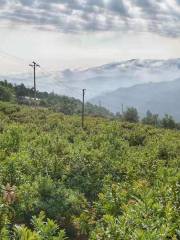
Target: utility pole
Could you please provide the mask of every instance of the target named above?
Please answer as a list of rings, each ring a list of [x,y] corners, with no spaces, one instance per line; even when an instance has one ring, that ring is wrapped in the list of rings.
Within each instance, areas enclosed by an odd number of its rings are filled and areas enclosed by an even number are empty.
[[[34,99],[36,105],[36,68],[39,67],[40,67],[40,65],[33,61],[32,64],[28,65],[33,68],[34,74]]]
[[[122,103],[122,117],[124,113],[124,105]]]
[[[83,98],[82,99],[82,127],[84,130],[84,107],[85,97],[85,93],[86,89],[82,89]]]

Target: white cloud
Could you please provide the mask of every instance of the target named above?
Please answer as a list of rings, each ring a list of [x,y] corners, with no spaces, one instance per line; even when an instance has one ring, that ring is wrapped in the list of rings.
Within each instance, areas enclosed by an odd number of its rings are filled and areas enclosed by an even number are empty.
[[[11,23],[12,22],[18,25],[23,24],[30,24],[35,27],[62,32],[72,32],[76,33],[85,32],[112,31],[137,31],[141,32],[145,31],[154,32],[160,35],[163,35],[171,37],[180,37],[180,0],[105,0],[46,0],[0,0],[0,4],[1,8],[0,13],[0,21]]]
[[[61,69],[68,68],[87,67],[102,64],[113,61],[119,61],[124,59],[139,58],[178,58],[180,54],[180,0],[78,0],[0,0],[0,55],[1,59],[0,72],[11,72],[24,70],[27,71],[29,62],[33,60],[39,61],[42,66],[46,66],[51,69]],[[1,56],[1,50],[26,59],[26,63],[22,66],[22,62],[18,63],[17,59]]]

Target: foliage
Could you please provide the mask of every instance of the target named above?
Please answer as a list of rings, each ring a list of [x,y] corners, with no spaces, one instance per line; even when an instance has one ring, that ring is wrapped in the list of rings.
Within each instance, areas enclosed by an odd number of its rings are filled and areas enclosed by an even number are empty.
[[[0,85],[0,100],[3,101],[13,101],[14,99],[14,95],[12,90],[7,87],[3,86]]]
[[[45,222],[45,216],[43,212],[42,211],[38,217],[33,217],[32,222],[34,229],[34,231],[31,230],[24,226],[16,226],[15,228],[15,232],[14,236],[15,240],[63,240],[67,239],[65,236],[65,232],[62,230],[59,231],[59,228],[57,224],[53,221],[49,219],[48,218]]]
[[[150,240],[169,239],[178,240],[180,236],[180,193],[180,131],[157,128],[139,123],[130,123],[123,121],[94,117],[86,117],[84,131],[81,127],[81,118],[77,116],[66,116],[62,113],[58,113],[48,109],[14,105],[9,103],[0,102],[0,118],[2,125],[0,135],[0,239],[5,240],[11,239],[16,240],[63,240],[67,238],[75,240],[109,240],[133,240],[146,239]],[[8,204],[3,197],[6,184],[16,185],[15,196],[15,202]]]
[[[142,123],[150,125],[157,126],[159,125],[159,118],[158,114],[153,114],[149,111],[147,111],[146,116],[146,117],[142,119]]]
[[[176,128],[176,123],[172,116],[170,116],[167,114],[166,113],[164,117],[161,121],[161,124],[163,128],[174,129]]]
[[[50,108],[54,111],[59,112],[61,112],[67,115],[80,114],[81,114],[82,108],[82,104],[80,100],[71,97],[63,96],[53,93],[43,92],[37,91],[37,99],[38,97],[37,103],[39,107],[43,107]],[[9,101],[11,102],[16,100],[19,104],[32,105],[36,104],[35,103],[33,99],[34,95],[34,91],[33,88],[27,88],[24,84],[16,85],[9,83],[5,80],[6,81],[0,81],[0,100],[5,101]],[[85,107],[86,111],[85,113],[86,115],[108,117],[112,117],[113,115],[112,113],[103,107],[98,106],[88,103],[87,102]]]
[[[123,119],[126,121],[133,123],[135,123],[139,121],[139,118],[138,113],[136,108],[132,107],[130,108],[128,108],[123,114]]]

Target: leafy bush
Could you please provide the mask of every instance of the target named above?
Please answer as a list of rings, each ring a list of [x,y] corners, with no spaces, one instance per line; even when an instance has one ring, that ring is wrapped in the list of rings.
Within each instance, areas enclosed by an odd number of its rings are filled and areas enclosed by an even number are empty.
[[[138,113],[136,108],[130,107],[132,108],[128,108],[123,114],[123,119],[126,121],[133,123],[135,123],[139,121],[139,118]]]
[[[81,127],[81,118],[77,116],[66,116],[61,113],[56,113],[51,110],[12,105],[0,102],[0,127],[0,239],[7,240],[12,236],[14,240],[31,240],[57,239],[63,240],[67,238],[75,240],[84,239],[98,240],[119,239],[131,240],[147,239],[152,240],[179,239],[180,213],[179,205],[180,201],[179,189],[180,181],[179,165],[180,153],[180,131],[156,128],[147,125],[130,123],[123,121],[115,120],[111,121],[104,118],[86,117],[84,131]],[[12,192],[6,190],[7,183],[11,186],[15,185],[15,202],[7,202],[7,196],[11,197]]]

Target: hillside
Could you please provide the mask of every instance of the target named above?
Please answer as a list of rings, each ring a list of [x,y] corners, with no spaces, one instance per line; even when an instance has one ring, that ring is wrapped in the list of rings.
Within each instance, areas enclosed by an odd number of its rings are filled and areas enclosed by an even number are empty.
[[[152,240],[179,239],[180,213],[179,183],[180,177],[180,132],[155,128],[148,126],[104,119],[100,118],[86,117],[84,132],[81,127],[80,116],[69,116],[46,109],[35,109],[31,107],[14,105],[0,101],[0,184],[1,188],[0,201],[0,235],[2,240],[12,239],[55,240],[63,240],[67,239],[78,240],[132,240],[147,239]]]
[[[82,111],[82,102],[78,99],[71,97],[59,95],[54,93],[44,92],[37,91],[36,93],[37,97],[36,106],[41,107],[49,108],[57,112],[61,112],[67,115],[71,115],[75,114],[80,115]],[[30,105],[34,106],[35,105],[34,98],[34,92],[33,88],[29,88],[25,86],[25,85],[21,83],[20,85],[14,85],[6,81],[0,81],[0,100],[3,101],[7,101],[15,103]],[[85,105],[85,115],[97,116],[106,117],[112,117],[113,115],[110,111],[103,107],[86,102]]]
[[[120,88],[125,87],[130,87],[137,84],[141,84],[151,82],[171,81],[176,79],[180,77],[180,59],[159,60],[157,59],[131,59],[133,60],[115,62],[106,64],[101,66],[96,66],[89,68],[81,70],[82,69],[67,69],[63,71],[48,72],[44,72],[40,68],[37,73],[37,86],[40,91],[46,91],[51,92],[53,91],[58,94],[65,95],[78,98],[81,98],[81,89],[86,87],[87,91],[86,97],[89,99],[103,94],[110,91],[114,91]],[[25,83],[27,87],[32,87],[33,82],[33,78],[32,74],[15,74],[11,75],[1,76],[1,79],[6,79],[11,82],[16,84]]]
[[[136,107],[141,116],[145,116],[144,115],[148,109],[152,112],[158,114],[162,117],[165,113],[172,115],[176,120],[180,121],[180,113],[179,109],[180,105],[180,79],[176,79],[176,80],[168,82],[151,83],[143,84],[138,85],[127,88],[119,88],[118,90],[104,94],[93,99],[90,101],[94,104],[98,104],[101,101],[102,106],[109,108],[111,111],[116,112],[121,111],[121,105],[124,104],[124,108],[131,106]]]

